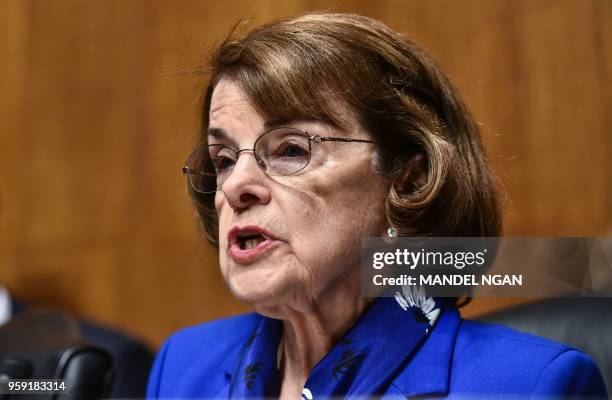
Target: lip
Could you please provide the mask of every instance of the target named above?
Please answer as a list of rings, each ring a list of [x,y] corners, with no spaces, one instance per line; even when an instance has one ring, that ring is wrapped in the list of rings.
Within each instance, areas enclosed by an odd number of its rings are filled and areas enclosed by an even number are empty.
[[[280,242],[280,240],[264,228],[254,225],[247,225],[249,226],[240,227],[236,226],[232,227],[228,233],[228,246],[227,253],[237,264],[250,264],[261,258],[267,251],[270,247]],[[246,233],[257,233],[264,237],[264,241],[258,244],[255,248],[249,249],[241,249],[238,239],[239,236]]]

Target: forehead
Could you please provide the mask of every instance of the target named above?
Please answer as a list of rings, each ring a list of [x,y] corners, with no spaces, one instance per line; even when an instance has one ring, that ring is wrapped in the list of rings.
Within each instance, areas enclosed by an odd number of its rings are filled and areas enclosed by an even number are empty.
[[[223,78],[217,83],[211,97],[209,116],[208,136],[220,139],[227,139],[234,140],[238,137],[246,138],[260,134],[264,131],[276,127],[290,124],[295,127],[304,129],[310,132],[323,134],[334,133],[344,136],[368,136],[362,130],[355,114],[346,106],[342,102],[334,100],[329,101],[342,124],[338,125],[305,115],[303,108],[299,113],[282,113],[278,116],[264,113],[255,107],[248,95],[239,84],[227,78]]]
[[[265,119],[255,108],[244,91],[235,83],[226,79],[222,79],[216,86],[213,92],[211,99],[209,117],[209,123],[211,127],[228,124],[232,125],[237,123],[246,124],[255,127],[261,127]]]

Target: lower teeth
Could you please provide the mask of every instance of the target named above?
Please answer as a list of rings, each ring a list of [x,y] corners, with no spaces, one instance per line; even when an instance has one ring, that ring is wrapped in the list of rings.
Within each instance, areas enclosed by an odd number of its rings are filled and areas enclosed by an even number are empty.
[[[252,249],[258,246],[262,241],[258,239],[251,239],[244,242],[244,249]]]

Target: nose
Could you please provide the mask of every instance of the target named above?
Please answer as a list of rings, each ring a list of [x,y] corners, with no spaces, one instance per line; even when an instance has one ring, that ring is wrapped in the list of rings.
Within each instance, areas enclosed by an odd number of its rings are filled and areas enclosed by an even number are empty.
[[[230,206],[236,211],[242,211],[256,204],[265,204],[269,203],[271,196],[270,189],[267,182],[269,179],[257,162],[253,151],[241,154],[233,168],[230,174],[222,185],[221,189]]]

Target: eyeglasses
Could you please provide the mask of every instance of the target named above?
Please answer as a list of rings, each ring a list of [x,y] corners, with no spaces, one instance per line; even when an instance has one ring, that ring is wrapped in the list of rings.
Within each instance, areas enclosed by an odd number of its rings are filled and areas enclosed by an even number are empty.
[[[310,135],[307,131],[297,128],[282,127],[269,130],[261,134],[256,140],[252,149],[237,149],[225,144],[211,144],[200,146],[191,153],[182,169],[183,173],[187,176],[192,189],[196,192],[204,194],[217,193],[230,175],[241,153],[252,152],[259,167],[269,176],[285,176],[294,174],[302,170],[310,163],[312,156],[312,143],[335,142],[366,143],[377,143],[373,141],[336,137],[326,137],[318,135]]]

